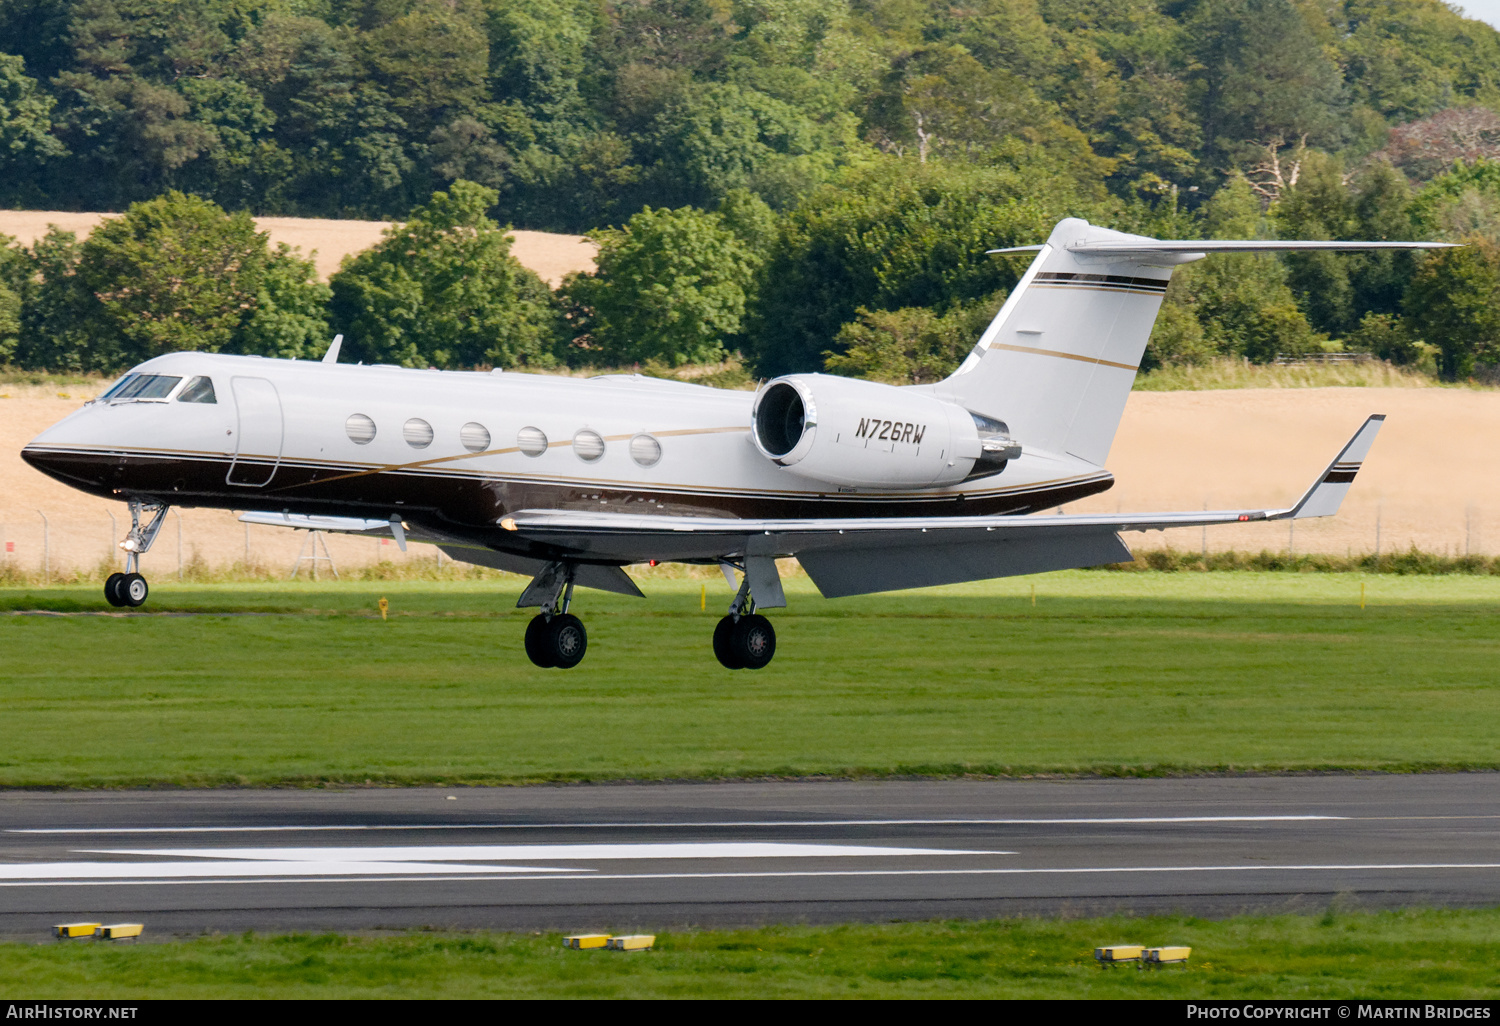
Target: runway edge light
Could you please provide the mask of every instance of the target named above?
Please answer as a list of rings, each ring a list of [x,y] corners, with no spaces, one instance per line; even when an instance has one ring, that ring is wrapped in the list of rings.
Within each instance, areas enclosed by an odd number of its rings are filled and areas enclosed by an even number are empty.
[[[97,922],[79,922],[75,923],[57,924],[54,928],[54,936],[59,939],[73,939],[87,937],[92,938],[101,925]]]
[[[95,936],[100,939],[111,940],[121,940],[138,938],[143,932],[143,924],[135,923],[123,923],[101,925],[96,929]]]
[[[625,936],[613,936],[608,939],[608,947],[613,950],[635,951],[648,950],[654,945],[655,935],[627,935]]]
[[[1186,946],[1167,946],[1145,949],[1144,961],[1150,965],[1179,964],[1186,963],[1190,956],[1191,948]]]
[[[1125,962],[1139,962],[1145,949],[1140,945],[1113,945],[1096,948],[1094,952],[1094,958],[1103,965],[1107,965]]]
[[[562,939],[565,948],[577,950],[605,948],[611,938],[606,934],[584,934],[566,936]]]

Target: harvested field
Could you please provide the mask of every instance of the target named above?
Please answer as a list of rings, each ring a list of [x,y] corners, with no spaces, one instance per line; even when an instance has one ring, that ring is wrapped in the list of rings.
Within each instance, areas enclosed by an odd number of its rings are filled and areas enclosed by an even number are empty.
[[[313,258],[319,276],[325,280],[338,270],[344,257],[375,245],[392,222],[270,217],[255,218],[258,229],[268,233],[272,244],[284,242]],[[579,236],[530,231],[513,231],[513,255],[555,288],[565,274],[576,270],[593,271],[596,246]],[[54,225],[85,238],[103,219],[120,215],[112,214],[42,211],[0,211],[0,234],[12,236],[28,246]]]

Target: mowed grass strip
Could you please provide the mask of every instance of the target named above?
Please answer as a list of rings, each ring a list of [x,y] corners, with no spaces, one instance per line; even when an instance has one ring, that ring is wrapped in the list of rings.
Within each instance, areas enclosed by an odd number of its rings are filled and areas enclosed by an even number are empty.
[[[698,581],[654,581],[646,601],[582,591],[576,604],[591,633],[588,658],[572,671],[539,670],[526,661],[520,638],[530,612],[513,609],[515,592],[480,583],[157,587],[149,615],[111,616],[92,588],[0,593],[0,730],[0,786],[468,782],[739,777],[769,775],[1103,773],[1500,767],[1500,579],[1371,577],[1363,610],[1355,575],[1075,573],[858,599],[823,601],[804,579],[792,583],[790,609],[772,612],[780,636],[777,660],[761,673],[725,671],[712,659],[708,637],[729,596],[722,582],[710,586],[708,613],[701,612]],[[391,602],[388,621],[375,608],[381,595]],[[50,608],[65,615],[14,612]]]
[[[661,933],[653,952],[564,951],[558,935],[408,933],[391,936],[238,936],[128,945],[97,943],[0,944],[0,999],[636,997],[1164,998],[1493,999],[1500,994],[1500,911],[1418,911],[1234,918],[1220,921],[1170,917],[915,923]],[[1189,945],[1194,949],[1188,964],[1144,971],[1128,966],[1100,969],[1091,957],[1094,946],[1122,942]]]

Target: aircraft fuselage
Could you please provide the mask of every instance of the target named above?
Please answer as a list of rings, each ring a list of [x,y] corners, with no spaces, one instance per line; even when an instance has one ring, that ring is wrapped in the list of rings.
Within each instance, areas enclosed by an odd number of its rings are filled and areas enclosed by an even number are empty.
[[[438,534],[538,556],[532,545],[497,526],[510,512],[541,509],[731,518],[916,517],[1023,513],[1062,504],[1110,488],[1112,476],[1081,459],[1028,452],[996,475],[943,488],[893,491],[843,488],[798,476],[764,458],[750,441],[752,394],[630,375],[580,379],[517,373],[474,373],[181,353],[154,358],[130,372],[182,378],[162,399],[96,400],[36,438],[22,453],[27,462],[58,479],[99,496],[192,506],[385,519],[392,514]],[[179,401],[189,382],[202,375],[212,379],[215,402]]]

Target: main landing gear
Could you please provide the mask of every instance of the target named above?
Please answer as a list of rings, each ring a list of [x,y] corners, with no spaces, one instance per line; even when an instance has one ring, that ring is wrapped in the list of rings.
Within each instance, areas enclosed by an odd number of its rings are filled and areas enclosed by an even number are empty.
[[[587,633],[581,621],[568,612],[574,588],[574,566],[555,562],[549,564],[522,594],[519,605],[539,605],[542,610],[528,624],[525,635],[525,650],[532,662],[539,667],[567,669],[576,666],[587,652]]]
[[[784,607],[785,599],[772,557],[748,557],[741,562],[721,561],[721,568],[732,585],[734,570],[744,572],[726,616],[719,621],[713,635],[713,650],[720,663],[728,669],[762,669],[770,663],[776,651],[776,633],[769,619],[755,611],[758,596],[765,607]],[[529,622],[525,632],[525,651],[537,667],[568,669],[580,664],[586,653],[588,642],[584,624],[569,612],[578,565],[555,560],[546,564],[518,598],[517,607],[539,607],[540,611]],[[599,586],[599,577],[589,578],[590,586]],[[584,568],[590,574],[597,568]]]
[[[126,573],[112,573],[105,582],[104,593],[109,604],[115,607],[139,607],[145,603],[149,594],[149,586],[145,577],[139,573],[140,557],[149,550],[164,522],[168,507],[163,504],[147,504],[137,500],[130,500],[128,505],[131,513],[132,527],[126,539],[119,546],[126,551]],[[149,522],[143,526],[141,522],[143,513],[153,514]]]
[[[753,611],[755,606],[751,593],[749,576],[746,574],[730,606],[728,614],[719,621],[713,634],[713,650],[720,663],[728,669],[761,669],[770,663],[775,654],[776,638],[773,626],[767,618]]]

